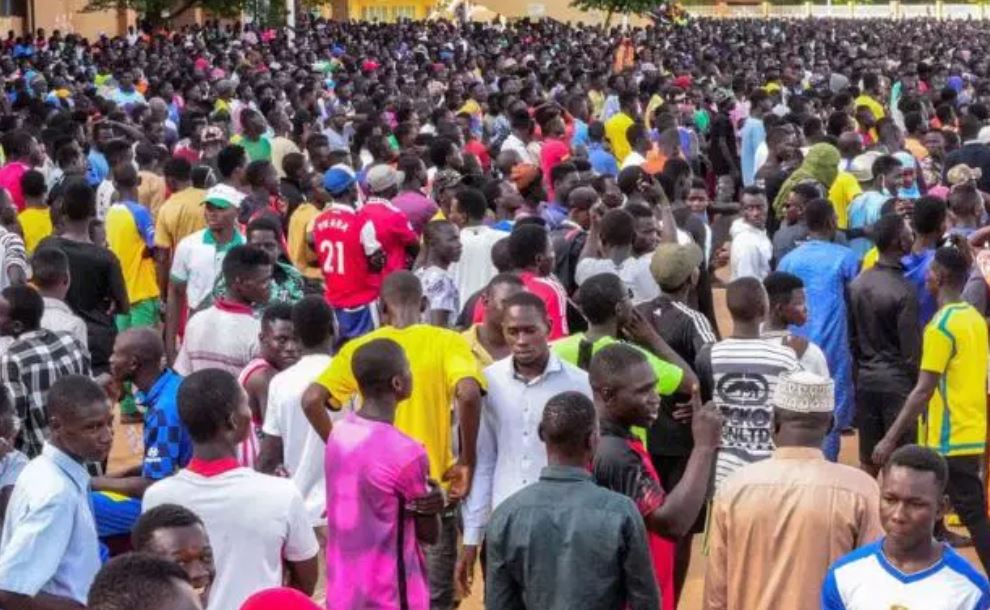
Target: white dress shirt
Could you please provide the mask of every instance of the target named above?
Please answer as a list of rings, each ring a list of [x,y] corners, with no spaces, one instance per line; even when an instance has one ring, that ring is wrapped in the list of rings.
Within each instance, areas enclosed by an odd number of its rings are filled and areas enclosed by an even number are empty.
[[[767,235],[766,230],[757,228],[747,223],[742,218],[735,220],[730,229],[731,240],[730,247],[730,271],[732,280],[744,277],[754,277],[761,281],[770,273],[771,269],[770,263],[773,252],[772,244]]]
[[[465,227],[460,231],[460,241],[462,245],[462,253],[460,259],[452,264],[449,268],[458,289],[460,304],[466,303],[473,294],[487,285],[497,272],[491,257],[491,253],[495,243],[508,237],[508,233],[494,229],[484,225]]]
[[[563,391],[578,391],[591,398],[592,394],[587,373],[571,364],[562,361],[551,352],[546,369],[542,375],[528,382],[517,374],[511,356],[496,362],[483,370],[488,386],[488,392],[484,400],[477,444],[477,461],[471,489],[464,508],[464,545],[477,545],[481,542],[491,512],[510,496],[526,486],[539,480],[541,469],[547,465],[546,449],[537,432],[544,408],[549,399]]]

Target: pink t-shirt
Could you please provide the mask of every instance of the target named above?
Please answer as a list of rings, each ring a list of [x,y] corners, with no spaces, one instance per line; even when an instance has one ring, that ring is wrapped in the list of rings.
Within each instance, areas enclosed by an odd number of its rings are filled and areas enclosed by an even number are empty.
[[[25,202],[21,182],[22,176],[31,168],[27,165],[18,161],[12,161],[0,168],[0,187],[5,188],[8,192],[18,212],[22,211],[25,206]]]
[[[400,506],[426,494],[429,469],[427,454],[420,444],[391,425],[366,419],[351,412],[334,425],[326,446],[325,463],[327,498],[327,575],[326,596],[329,608],[340,610],[371,608],[400,608],[397,546]],[[409,610],[426,610],[430,607],[429,592],[424,556],[417,543],[413,515],[407,511],[403,523],[403,557]]]

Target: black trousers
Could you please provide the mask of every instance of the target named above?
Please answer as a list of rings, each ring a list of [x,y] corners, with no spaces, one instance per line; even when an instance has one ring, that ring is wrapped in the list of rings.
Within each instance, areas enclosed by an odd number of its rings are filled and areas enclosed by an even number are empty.
[[[990,519],[987,514],[986,492],[980,473],[981,456],[980,455],[946,457],[949,473],[947,491],[953,507],[968,530],[973,542],[984,571],[990,570]]]

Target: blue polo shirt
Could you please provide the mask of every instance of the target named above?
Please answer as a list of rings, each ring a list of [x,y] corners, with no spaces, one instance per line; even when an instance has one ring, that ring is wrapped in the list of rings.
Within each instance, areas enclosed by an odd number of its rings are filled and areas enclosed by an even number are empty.
[[[183,378],[171,369],[166,369],[147,393],[137,392],[138,403],[146,407],[144,433],[145,456],[143,461],[142,476],[156,481],[170,476],[186,465],[192,457],[193,445],[187,429],[180,419],[177,402],[177,392]]]
[[[0,590],[32,597],[44,593],[67,598],[85,605],[91,584],[102,564],[96,528],[89,498],[90,476],[84,466],[51,444],[45,443],[40,455],[28,463],[15,485],[8,507],[0,540]]]

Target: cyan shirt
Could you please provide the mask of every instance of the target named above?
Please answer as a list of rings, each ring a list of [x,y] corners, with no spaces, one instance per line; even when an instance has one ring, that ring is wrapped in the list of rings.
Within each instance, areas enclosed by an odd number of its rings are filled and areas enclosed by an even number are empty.
[[[8,507],[0,540],[0,590],[32,597],[42,593],[67,598],[85,605],[90,587],[101,566],[98,538],[89,498],[90,476],[84,466],[51,444],[45,443],[42,452],[25,467],[15,486]]]

